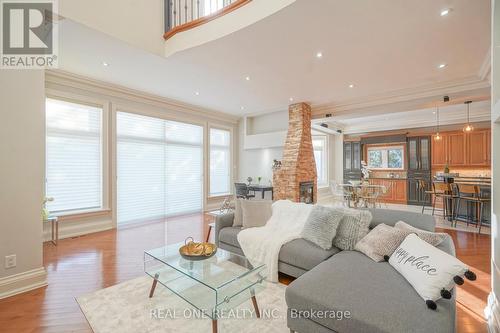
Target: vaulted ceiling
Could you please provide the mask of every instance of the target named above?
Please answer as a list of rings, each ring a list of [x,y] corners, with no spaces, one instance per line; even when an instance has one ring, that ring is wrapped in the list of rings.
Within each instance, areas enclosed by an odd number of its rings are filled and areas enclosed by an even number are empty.
[[[61,69],[215,110],[237,115],[284,110],[291,101],[309,101],[317,110],[349,109],[350,105],[365,101],[367,107],[376,100],[381,106],[387,98],[393,103],[422,98],[421,104],[428,104],[439,95],[446,92],[464,96],[488,94],[491,7],[489,0],[355,0],[298,0],[292,5],[250,26],[220,39],[175,54],[166,58],[151,54],[89,28],[68,20],[60,21],[60,65]],[[447,16],[439,15],[444,8],[452,9]],[[409,111],[402,106],[399,111]]]

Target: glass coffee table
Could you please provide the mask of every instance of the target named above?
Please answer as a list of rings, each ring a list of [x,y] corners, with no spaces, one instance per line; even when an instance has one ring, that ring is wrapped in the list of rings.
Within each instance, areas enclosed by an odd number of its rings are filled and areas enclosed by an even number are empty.
[[[255,294],[264,289],[265,272],[266,268],[264,264],[254,266],[244,257],[219,248],[213,257],[198,261],[184,259],[179,253],[179,248],[184,244],[180,243],[146,251],[144,255],[144,271],[153,278],[152,286],[148,297],[153,297],[156,286],[159,283],[190,304],[204,315],[212,319],[212,332],[217,333],[217,320],[223,316],[224,312],[233,309],[244,302],[251,300],[257,317],[261,318]]]

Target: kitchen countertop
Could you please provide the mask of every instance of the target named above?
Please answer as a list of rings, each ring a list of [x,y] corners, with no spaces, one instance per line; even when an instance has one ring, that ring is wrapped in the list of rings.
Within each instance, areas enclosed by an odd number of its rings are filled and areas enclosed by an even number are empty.
[[[377,180],[407,180],[407,178],[405,177],[398,177],[400,178],[396,177],[371,177],[369,178],[368,179],[368,180],[372,179]]]

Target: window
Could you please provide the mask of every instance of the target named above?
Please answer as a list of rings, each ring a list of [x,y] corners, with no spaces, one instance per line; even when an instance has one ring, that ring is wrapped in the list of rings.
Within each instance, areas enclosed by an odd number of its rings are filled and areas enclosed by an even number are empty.
[[[324,186],[328,185],[328,151],[327,136],[313,136],[313,147],[316,166],[317,172],[317,180],[318,186]]]
[[[47,208],[54,213],[91,210],[102,208],[103,193],[102,168],[102,124],[103,112],[101,108],[47,98],[46,104],[46,197],[53,197],[54,201],[47,203]]]
[[[199,211],[202,209],[203,175],[203,127],[195,125],[121,112],[117,112],[117,213],[118,223],[153,219]]]
[[[225,195],[229,194],[231,189],[230,186],[230,171],[231,159],[230,148],[231,136],[230,131],[226,130],[211,128],[210,131],[210,196]]]
[[[368,169],[387,169],[400,170],[404,169],[404,146],[392,146],[388,147],[368,147],[367,151],[368,159]]]

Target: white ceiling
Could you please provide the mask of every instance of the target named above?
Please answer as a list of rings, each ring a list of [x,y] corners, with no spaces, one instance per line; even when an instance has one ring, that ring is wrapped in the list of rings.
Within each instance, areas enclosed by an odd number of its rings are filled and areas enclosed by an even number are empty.
[[[490,0],[314,0],[299,0],[279,12],[244,29],[215,41],[163,58],[132,47],[118,40],[68,20],[60,21],[60,69],[219,111],[239,115],[258,112],[268,112],[286,109],[290,96],[296,101],[308,101],[314,106],[329,103],[337,104],[403,90],[444,84],[471,78],[477,79],[487,63],[490,46]],[[443,8],[452,8],[451,14],[441,18],[440,13]],[[447,63],[447,68],[437,69],[439,63]],[[319,50],[324,54],[320,60],[315,56]],[[102,61],[108,62],[111,66],[103,67]],[[347,86],[352,83],[356,86],[352,89]]]

